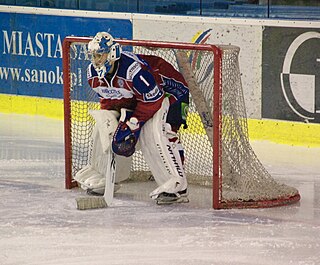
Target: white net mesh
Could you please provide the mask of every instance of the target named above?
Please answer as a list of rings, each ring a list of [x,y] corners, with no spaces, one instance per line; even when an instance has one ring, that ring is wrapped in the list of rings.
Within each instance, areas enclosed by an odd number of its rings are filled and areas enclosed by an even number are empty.
[[[299,194],[296,189],[275,181],[266,170],[256,156],[249,143],[246,113],[240,77],[240,73],[238,61],[239,48],[231,46],[221,46],[222,53],[221,76],[222,90],[220,99],[221,106],[220,117],[213,117],[219,121],[221,130],[219,142],[220,149],[220,177],[217,181],[221,181],[218,186],[220,195],[220,207],[252,207],[280,205],[299,200]],[[182,53],[187,58],[192,78],[195,82],[197,91],[201,93],[201,107],[199,111],[199,93],[193,101],[193,95],[191,91],[189,111],[187,119],[188,129],[180,129],[179,134],[185,150],[185,169],[189,183],[195,183],[203,185],[212,185],[213,171],[213,158],[212,137],[207,135],[208,128],[212,131],[212,121],[214,105],[213,98],[214,94],[215,58],[212,51],[177,48],[166,48],[129,45],[122,48],[125,50],[129,50],[139,54],[151,54],[159,56],[171,63],[175,68],[179,70],[177,54]],[[74,42],[71,46],[71,57],[68,68],[72,78],[72,82],[70,95],[71,101],[71,129],[72,177],[80,169],[88,163],[88,151],[90,147],[90,137],[94,121],[88,114],[88,109],[99,109],[98,99],[92,89],[87,85],[85,71],[89,63],[88,58],[82,51],[86,51],[86,44]],[[150,176],[149,167],[145,162],[141,152],[137,151],[134,155],[131,170],[133,176]],[[208,112],[208,117],[203,118],[203,112],[204,106]],[[200,110],[202,115],[198,115]]]
[[[255,154],[249,142],[246,113],[242,88],[241,84],[238,58],[239,48],[224,46],[223,48],[222,73],[223,94],[222,92],[222,147],[223,169],[222,196],[223,200],[228,201],[250,202],[272,200],[291,198],[299,194],[295,188],[286,185],[277,183],[266,170]]]

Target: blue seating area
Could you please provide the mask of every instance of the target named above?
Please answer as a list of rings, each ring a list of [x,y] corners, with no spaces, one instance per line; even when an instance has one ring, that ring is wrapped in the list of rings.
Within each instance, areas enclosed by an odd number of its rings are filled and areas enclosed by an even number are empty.
[[[275,18],[292,19],[290,18],[301,19],[320,20],[320,5],[318,6],[298,6],[300,7],[294,6],[281,6],[277,5],[279,6],[271,6],[270,9],[270,18]]]
[[[217,9],[211,10],[213,9],[207,9],[203,10],[203,15],[205,16],[209,16],[230,17],[238,17],[259,18],[268,18],[268,6],[264,5],[259,5],[239,4],[230,4],[227,9],[223,10]]]
[[[270,18],[289,19],[320,19],[320,4],[318,7],[298,6],[291,6],[273,5],[269,8],[265,5],[253,5],[243,4],[241,5],[230,5],[228,11],[229,15],[235,14],[235,16],[252,17],[257,17],[261,18],[266,17]]]
[[[238,17],[268,19],[268,18],[285,19],[293,19],[320,20],[320,1],[312,6],[273,5],[259,4],[263,1],[237,0],[178,0],[174,1],[158,0],[94,0],[32,0],[0,0],[0,5],[8,5],[27,6],[51,8],[89,10],[116,12],[138,13],[159,14],[184,15],[196,16],[219,17]]]

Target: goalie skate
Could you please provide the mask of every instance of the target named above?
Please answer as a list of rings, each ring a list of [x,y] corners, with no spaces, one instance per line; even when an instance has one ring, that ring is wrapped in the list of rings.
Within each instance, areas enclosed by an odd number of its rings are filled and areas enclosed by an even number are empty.
[[[189,202],[187,190],[184,190],[177,193],[170,193],[164,192],[160,194],[155,198],[154,199],[158,205],[168,204],[181,203],[187,203]]]

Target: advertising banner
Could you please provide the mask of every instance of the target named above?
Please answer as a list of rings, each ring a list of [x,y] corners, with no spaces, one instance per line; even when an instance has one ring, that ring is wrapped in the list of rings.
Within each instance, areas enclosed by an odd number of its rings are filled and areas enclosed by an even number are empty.
[[[320,28],[302,28],[266,27],[263,32],[263,37],[262,94],[262,117],[267,118],[283,120],[320,123]]]
[[[123,38],[132,39],[132,22],[128,19],[99,18],[81,17],[68,17],[49,15],[21,14],[16,13],[0,13],[1,28],[0,37],[0,93],[55,98],[63,98],[62,63],[62,45],[64,37],[69,35],[82,36],[93,36],[99,31],[108,31],[116,38]],[[76,74],[79,75],[78,82],[86,82],[79,76],[85,76],[86,68],[78,69]],[[84,57],[84,53],[78,53],[78,56]]]

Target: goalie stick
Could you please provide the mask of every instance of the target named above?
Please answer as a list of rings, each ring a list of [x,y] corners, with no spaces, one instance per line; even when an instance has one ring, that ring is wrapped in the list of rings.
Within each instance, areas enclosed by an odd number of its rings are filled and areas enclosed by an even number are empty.
[[[102,196],[92,196],[77,198],[76,201],[77,205],[77,209],[82,210],[90,209],[103,208],[110,206],[113,200],[115,180],[116,176],[116,156],[111,147],[111,138],[116,127],[118,123],[117,118],[117,113],[110,111],[102,110],[104,111],[91,111],[90,113],[96,121],[96,127],[98,131],[94,137],[93,149],[96,153],[92,154],[93,157],[91,163],[95,165],[98,169],[99,173],[103,174],[105,178],[105,185],[103,198]]]
[[[115,159],[115,155],[110,148],[109,151],[111,154],[112,159],[111,160],[110,166],[108,166],[106,174],[106,180],[104,194],[103,196],[92,196],[76,198],[77,208],[79,210],[95,209],[100,208],[105,208],[111,205],[113,198],[115,181],[116,163]]]

